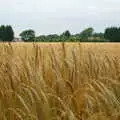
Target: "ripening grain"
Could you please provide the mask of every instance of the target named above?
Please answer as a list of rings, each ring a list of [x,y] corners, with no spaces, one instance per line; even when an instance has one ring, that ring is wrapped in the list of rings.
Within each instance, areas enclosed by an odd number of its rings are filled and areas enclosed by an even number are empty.
[[[39,44],[33,43],[20,43],[22,44],[14,43],[9,44],[5,43],[1,43],[0,46],[0,120],[119,120],[120,118],[120,54],[119,56],[120,44],[102,44],[74,43],[51,43],[53,44],[48,43],[44,44],[44,43]]]

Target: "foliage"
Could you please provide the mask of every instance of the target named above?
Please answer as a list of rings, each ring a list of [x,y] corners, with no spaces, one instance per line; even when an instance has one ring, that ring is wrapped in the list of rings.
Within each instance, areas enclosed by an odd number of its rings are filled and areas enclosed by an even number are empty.
[[[21,33],[20,34],[21,39],[26,42],[30,42],[34,41],[35,37],[35,31],[31,29],[27,30],[26,30]]]
[[[88,28],[84,30],[80,33],[80,36],[83,41],[88,39],[88,37],[91,37],[94,31],[94,29],[92,28]]]
[[[51,35],[42,35],[38,37],[35,38],[35,42],[56,42],[60,41],[60,39],[59,35],[55,34]]]
[[[21,39],[26,42],[120,42],[120,27],[110,27],[106,28],[104,33],[98,33],[93,31],[95,30],[91,27],[90,27],[88,28],[87,28],[81,32],[77,34],[71,34],[69,30],[67,30],[61,34],[60,35],[56,34],[44,35],[42,35],[35,37],[35,31],[31,29],[25,30],[22,32],[20,34]],[[11,26],[9,25],[1,25],[0,28],[0,41],[9,41],[9,42],[13,40],[14,38],[14,32]]]
[[[103,38],[104,40],[104,33],[93,33],[93,35],[91,36],[96,37]]]
[[[114,27],[109,27],[111,28],[106,28],[104,35],[105,39],[107,39],[111,41],[112,42],[120,42],[120,28]]]
[[[12,41],[14,38],[14,34],[13,30],[11,26],[6,26],[6,40],[8,41]]]
[[[109,41],[104,39],[104,34],[102,33],[94,33],[93,30],[94,32],[93,28],[88,28],[84,30],[81,32],[81,33],[73,35],[70,33],[71,32],[67,30],[60,35],[55,34],[49,35],[42,35],[35,38],[35,42],[107,42]]]
[[[14,38],[14,32],[11,26],[9,25],[6,26],[2,25],[0,27],[0,40],[5,41],[12,41]]]
[[[64,32],[63,32],[61,36],[66,39],[69,39],[71,35],[71,33],[67,30]]]
[[[93,31],[95,30],[91,27],[87,28],[81,32],[77,34],[71,34],[69,30],[67,30],[61,34],[60,35],[56,34],[44,35],[42,35],[35,37],[35,31],[31,29],[27,30],[23,30],[25,31],[21,32],[20,37],[21,37],[23,41],[28,42],[120,42],[120,27],[112,27],[106,28],[104,33],[98,33]],[[1,25],[0,28],[0,41],[12,41],[14,38],[14,32],[11,26],[9,25]]]

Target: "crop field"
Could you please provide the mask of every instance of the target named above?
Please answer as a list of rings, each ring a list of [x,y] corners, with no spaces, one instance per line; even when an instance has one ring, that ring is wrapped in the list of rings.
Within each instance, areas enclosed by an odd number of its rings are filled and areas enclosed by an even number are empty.
[[[47,43],[1,43],[0,46],[0,120],[120,120],[120,44],[110,43]]]

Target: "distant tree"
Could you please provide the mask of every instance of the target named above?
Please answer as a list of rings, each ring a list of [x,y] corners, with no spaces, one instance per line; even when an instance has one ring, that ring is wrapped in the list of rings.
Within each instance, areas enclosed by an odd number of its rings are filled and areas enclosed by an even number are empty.
[[[35,31],[31,29],[27,30],[26,30],[21,33],[20,34],[21,39],[26,42],[31,42],[35,40]]]
[[[48,35],[46,36],[47,40],[45,41],[56,42],[57,42],[59,37],[57,34],[50,34],[52,35]]]
[[[41,35],[37,37],[35,37],[35,42],[45,42],[47,40],[45,35]]]
[[[69,30],[67,30],[61,34],[60,37],[60,41],[63,42],[61,41],[66,41],[70,38],[71,34]]]
[[[6,25],[1,25],[0,28],[0,40],[5,41],[12,41],[14,38],[14,32],[11,26],[10,25],[4,26]]]
[[[12,41],[14,38],[14,32],[11,26],[9,25],[7,26],[6,27],[6,41]]]
[[[80,42],[80,40],[81,39],[77,38],[77,36],[73,35],[66,41],[69,42]]]
[[[35,38],[35,42],[58,42],[60,39],[59,35],[55,34],[50,34],[52,35],[42,35]]]
[[[107,39],[111,41],[112,42],[120,42],[120,28],[114,27],[109,27],[111,28],[106,28],[105,31],[104,35],[105,39]]]
[[[6,29],[4,25],[1,25],[0,28],[0,40],[5,41],[6,33]]]
[[[68,39],[71,35],[71,32],[70,34],[69,30],[67,30],[63,33],[65,37],[66,36]]]
[[[91,28],[88,28],[84,30],[80,33],[80,36],[82,40],[87,40],[89,36],[90,37],[91,37],[94,31],[94,29],[90,27]]]
[[[95,33],[91,36],[95,37],[104,38],[104,33]]]

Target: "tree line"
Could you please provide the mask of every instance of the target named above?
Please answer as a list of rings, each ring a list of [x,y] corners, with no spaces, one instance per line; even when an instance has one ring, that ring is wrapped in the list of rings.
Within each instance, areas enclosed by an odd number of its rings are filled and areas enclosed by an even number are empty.
[[[25,30],[21,32],[19,36],[20,36],[21,40],[25,42],[80,42],[78,41],[85,42],[120,42],[120,27],[109,27],[105,29],[104,33],[98,33],[93,31],[95,30],[91,27],[85,29],[84,30],[77,34],[71,34],[69,30],[67,30],[61,34],[60,35],[56,34],[44,35],[37,36],[35,35],[35,31],[31,29]],[[14,31],[12,27],[13,26],[8,25],[4,26],[6,25],[1,25],[0,28],[0,41],[6,42],[10,42],[14,40],[15,36],[14,38]]]

